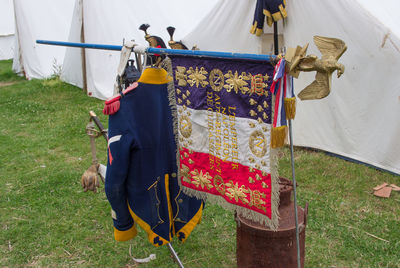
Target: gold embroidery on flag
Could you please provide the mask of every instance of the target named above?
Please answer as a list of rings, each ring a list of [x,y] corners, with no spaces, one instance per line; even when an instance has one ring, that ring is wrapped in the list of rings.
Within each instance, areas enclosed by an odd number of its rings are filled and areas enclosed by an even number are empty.
[[[200,172],[196,169],[190,173],[194,176],[192,176],[192,184],[196,185],[198,187],[200,186],[203,190],[206,186],[208,190],[212,188],[213,188],[213,186],[211,182],[212,177],[210,176],[208,172],[207,171],[204,175],[202,170],[200,170]]]
[[[182,177],[183,181],[188,182],[186,183],[191,183],[190,174],[189,175],[190,169],[186,165],[182,164],[182,166],[180,170],[180,173]]]
[[[180,129],[179,127],[180,133],[181,133],[183,137],[188,138],[191,136],[192,130],[192,125],[191,121],[189,117],[185,115],[182,115],[180,119],[180,125],[179,123]]]
[[[192,86],[194,86],[196,83],[196,87],[199,87],[200,84],[202,88],[208,85],[209,84],[206,80],[207,78],[206,74],[208,74],[208,73],[204,67],[200,67],[200,71],[198,67],[196,67],[195,71],[191,66],[187,72],[189,74],[188,77],[189,79],[186,81]]]
[[[187,80],[186,82],[187,76],[185,73],[186,72],[186,68],[181,66],[177,66],[175,74],[175,78],[178,82],[178,85],[181,86],[186,86],[187,84]],[[177,91],[178,92],[179,88]],[[178,94],[180,94],[179,92]]]
[[[264,135],[261,131],[257,130],[258,131],[254,131],[250,136],[249,141],[249,147],[252,153],[256,156],[261,158],[262,157],[266,154],[267,148],[267,143],[266,139]]]
[[[265,194],[260,192],[261,191],[255,190],[253,191],[249,189],[250,199],[250,201],[248,205],[251,207],[253,206],[264,211],[265,213],[266,209],[264,205],[267,203],[261,199],[266,197]]]
[[[268,85],[269,84],[263,82],[268,80],[268,75],[263,76],[262,74],[252,75],[249,72],[249,76],[251,77],[251,87],[250,94],[255,93],[260,96],[264,94],[264,88],[266,89]]]
[[[237,182],[234,184],[232,180],[227,183],[226,182],[227,189],[226,196],[232,200],[233,198],[237,203],[240,199],[244,204],[248,204],[250,202],[245,198],[247,197],[247,193],[249,193],[249,190],[244,187],[246,186],[243,185],[239,187]]]
[[[227,74],[223,75],[228,79],[226,79],[224,87],[227,91],[227,92],[231,92],[232,88],[237,94],[239,90],[243,93],[241,94],[245,94],[250,90],[248,87],[244,87],[248,85],[248,83],[244,80],[250,80],[250,79],[246,74],[244,71],[240,76],[237,71],[235,71],[234,75],[230,69]]]
[[[214,70],[210,71],[209,80],[211,87],[213,90],[218,92],[219,91],[223,88],[224,84],[224,76],[223,72],[219,69],[212,69]]]
[[[214,184],[215,188],[220,194],[224,196],[226,192],[226,189],[225,184],[221,176],[217,175],[214,178]]]

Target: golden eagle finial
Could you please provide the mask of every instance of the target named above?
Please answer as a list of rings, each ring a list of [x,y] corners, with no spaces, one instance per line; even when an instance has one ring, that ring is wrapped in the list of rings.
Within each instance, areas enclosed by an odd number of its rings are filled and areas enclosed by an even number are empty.
[[[302,100],[306,100],[321,99],[329,95],[331,87],[332,74],[336,69],[339,78],[344,72],[344,65],[338,63],[338,60],[346,50],[347,48],[346,44],[341,39],[318,36],[314,36],[314,42],[322,55],[320,59],[314,55],[304,56],[308,47],[308,44],[302,48],[298,46],[296,49],[290,48],[285,56],[287,63],[287,71],[295,77],[298,77],[300,71],[308,72],[313,71],[317,72],[314,81],[300,92],[297,96]]]

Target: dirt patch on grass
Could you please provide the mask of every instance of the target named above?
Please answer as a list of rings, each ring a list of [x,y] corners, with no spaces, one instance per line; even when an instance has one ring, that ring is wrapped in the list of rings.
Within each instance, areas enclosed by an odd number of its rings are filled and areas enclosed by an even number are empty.
[[[3,87],[12,85],[16,83],[17,82],[0,82],[0,87]]]

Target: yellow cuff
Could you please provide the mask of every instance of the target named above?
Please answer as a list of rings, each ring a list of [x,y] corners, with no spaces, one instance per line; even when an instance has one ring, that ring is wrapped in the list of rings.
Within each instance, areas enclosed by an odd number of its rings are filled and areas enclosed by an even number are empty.
[[[130,229],[123,231],[121,231],[117,229],[114,227],[114,237],[116,241],[127,241],[133,238],[137,235],[137,230],[134,224]]]

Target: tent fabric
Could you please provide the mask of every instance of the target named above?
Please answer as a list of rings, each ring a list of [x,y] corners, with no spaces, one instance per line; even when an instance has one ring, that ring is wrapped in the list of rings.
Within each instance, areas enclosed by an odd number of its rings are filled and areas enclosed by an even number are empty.
[[[16,44],[14,56],[13,70],[17,72],[23,72],[28,79],[37,78],[46,78],[58,73],[63,63],[65,51],[65,47],[49,46],[36,44],[36,40],[40,39],[55,40],[67,40],[69,29],[71,22],[73,9],[75,0],[62,1],[40,0],[32,1],[14,0],[16,35]]]
[[[246,1],[238,0],[220,0],[210,12],[203,19],[194,30],[183,38],[184,43],[195,44],[202,50],[219,51],[242,53],[251,53],[260,54],[261,50],[262,42],[260,38],[250,33],[249,28],[253,19],[256,2],[255,0]]]
[[[345,67],[345,73],[338,79],[333,75],[331,93],[325,99],[312,101],[298,101],[296,118],[293,123],[294,145],[317,148],[363,162],[400,174],[400,143],[397,139],[400,135],[400,122],[398,118],[400,111],[400,77],[398,73],[400,66],[400,40],[395,30],[391,29],[400,22],[399,17],[393,13],[398,3],[394,1],[379,1],[379,5],[370,0],[350,1],[343,0],[333,1],[302,0],[304,1],[290,1],[287,6],[288,18],[284,30],[285,44],[288,48],[310,43],[307,54],[321,55],[312,40],[314,35],[333,37],[341,39],[347,44],[348,49],[339,60]],[[299,79],[294,81],[296,95],[313,80],[316,73],[301,73]]]
[[[84,87],[82,67],[82,49],[74,48],[66,48],[65,53],[60,79],[64,81],[76,86],[83,88]],[[82,13],[82,0],[77,0],[75,3],[70,27],[69,32],[68,41],[72,42],[81,43],[81,32],[83,20]]]
[[[77,3],[75,7],[74,16],[68,42],[80,42],[81,27],[76,21],[83,18],[85,43],[92,43],[122,45],[123,40],[132,40],[141,45],[148,45],[144,38],[144,32],[138,29],[141,24],[146,23],[150,24],[148,34],[160,36],[166,44],[170,38],[166,29],[169,25],[176,27],[174,40],[179,40],[194,28],[200,20],[214,5],[214,0],[196,1],[175,0],[171,1],[156,0],[150,1],[140,1],[118,0],[114,1],[98,0],[87,0],[80,4],[83,11],[77,10]],[[119,62],[119,51],[94,50],[86,49],[86,70],[88,94],[99,99],[105,99],[112,96],[117,67]],[[82,73],[80,49],[72,48],[67,48],[66,60],[63,66],[62,79],[80,86]],[[189,42],[188,47],[193,46]]]
[[[0,60],[10,59],[13,57],[14,45],[14,35],[15,31],[14,26],[14,15],[13,0],[0,0],[0,56]]]

